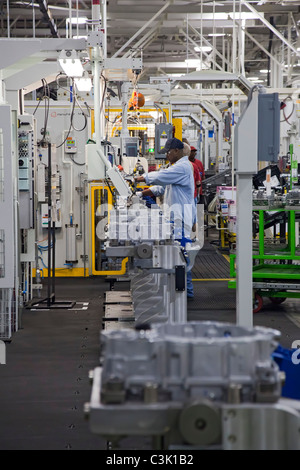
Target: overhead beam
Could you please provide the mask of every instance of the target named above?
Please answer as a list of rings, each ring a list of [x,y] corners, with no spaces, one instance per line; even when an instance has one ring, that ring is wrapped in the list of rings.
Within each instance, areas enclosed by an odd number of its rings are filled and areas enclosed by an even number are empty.
[[[204,44],[212,48],[212,49],[220,58],[221,60],[225,62],[228,67],[232,68],[231,64],[229,62],[214,46],[202,35],[190,24],[189,23],[189,27],[192,31],[192,32],[200,37]]]
[[[136,50],[143,47],[144,45],[153,34],[155,34],[159,27],[161,26],[162,22],[161,20],[160,22],[148,31],[135,45],[134,49]],[[131,52],[129,49],[123,56],[123,57],[127,57],[130,56]]]
[[[249,10],[257,15],[260,20],[284,43],[297,55],[299,55],[299,53],[295,47],[279,32],[276,28],[269,23],[270,22],[263,17],[248,1],[244,0],[242,0],[242,4],[246,6]]]
[[[208,56],[210,55],[208,54],[204,51],[202,51],[202,54],[204,54],[205,58],[210,60],[218,69],[223,71],[222,67],[214,60]],[[184,35],[187,39],[187,40],[191,42],[194,46],[195,47],[199,46],[196,42],[191,39],[182,29],[180,29],[180,33]],[[197,58],[197,59],[201,60],[199,56],[195,54]]]
[[[168,0],[168,1],[155,15],[138,30],[122,47],[112,56],[114,58],[118,56],[125,49],[131,44],[133,40],[134,40],[154,21],[172,4],[174,0]]]
[[[42,78],[48,83],[54,82],[59,72],[59,67],[57,62],[47,62],[45,63],[34,64],[26,69],[22,70],[5,80],[5,87],[7,91],[11,90],[15,91],[23,88],[24,94],[26,94],[42,86]]]
[[[243,29],[247,37],[249,37],[260,49],[278,65],[283,69],[284,69],[284,65],[280,63],[277,59],[268,52],[267,49],[248,32],[247,31],[245,27],[243,27]],[[251,61],[251,59],[247,59],[250,61]]]
[[[43,62],[47,58],[52,58],[56,60],[58,55],[58,51],[65,49],[86,50],[86,41],[82,39],[49,38],[45,39],[4,39],[0,39],[0,55],[1,59],[0,68],[0,77],[3,79],[8,77],[39,62]]]

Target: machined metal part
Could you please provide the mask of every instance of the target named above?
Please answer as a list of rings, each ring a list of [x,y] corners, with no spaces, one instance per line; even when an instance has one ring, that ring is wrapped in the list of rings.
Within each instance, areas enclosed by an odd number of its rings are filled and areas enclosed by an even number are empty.
[[[220,408],[208,400],[197,400],[193,402],[186,404],[180,414],[178,425],[180,433],[183,439],[187,444],[196,445],[208,445],[220,442],[222,427]]]
[[[281,399],[282,375],[271,355],[277,345],[281,333],[276,330],[261,327],[249,328],[224,323],[206,322],[175,323],[154,324],[151,329],[102,332],[103,350],[102,367],[95,369],[91,400],[88,406],[91,431],[113,440],[121,436],[140,435],[158,437],[163,435],[166,448],[243,449],[300,449],[299,429],[300,423],[300,401]],[[113,391],[110,398],[109,391],[112,387]],[[101,400],[104,392],[105,401]]]
[[[136,247],[136,253],[139,258],[146,259],[152,257],[152,246],[145,243],[144,243]]]
[[[280,374],[278,368],[271,359],[270,352],[275,345],[280,333],[275,330],[257,328],[252,331],[233,325],[208,322],[191,322],[155,325],[151,330],[143,331],[114,332],[110,335],[103,334],[102,339],[105,349],[105,357],[108,363],[103,369],[103,378],[104,382],[108,376],[117,374],[125,380],[127,388],[130,389],[131,385],[142,387],[145,379],[159,385],[162,389],[167,388],[172,394],[173,399],[185,400],[201,395],[217,401],[227,401],[229,386],[235,383],[242,386],[240,401],[275,401],[279,398],[281,390]],[[264,397],[264,387],[266,392]]]
[[[232,406],[225,404],[222,407],[222,423],[223,443],[222,448],[225,450],[300,450],[299,428],[300,416],[300,402],[295,400],[280,398],[276,404],[265,404],[251,403]]]

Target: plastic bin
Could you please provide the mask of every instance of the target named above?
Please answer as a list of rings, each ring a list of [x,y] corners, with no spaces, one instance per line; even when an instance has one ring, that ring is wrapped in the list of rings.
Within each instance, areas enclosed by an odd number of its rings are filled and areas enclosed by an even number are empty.
[[[294,363],[292,360],[293,353],[297,351],[297,349],[286,349],[279,345],[272,355],[273,358],[278,365],[281,371],[284,371],[286,375],[285,383],[282,389],[282,397],[290,398],[295,399],[300,399],[300,363],[298,364]],[[300,349],[296,355],[294,355],[294,359],[300,360]]]

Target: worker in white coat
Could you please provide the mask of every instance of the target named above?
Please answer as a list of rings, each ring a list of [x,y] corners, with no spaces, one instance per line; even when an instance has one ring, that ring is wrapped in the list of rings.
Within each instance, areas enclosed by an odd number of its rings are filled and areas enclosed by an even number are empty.
[[[148,185],[154,185],[142,192],[143,196],[159,196],[164,195],[164,204],[167,208],[171,217],[170,220],[174,225],[174,238],[180,241],[183,248],[190,240],[195,213],[194,196],[194,180],[193,169],[189,161],[188,156],[184,156],[184,147],[183,142],[176,138],[172,138],[167,140],[166,144],[161,153],[165,153],[171,165],[167,168],[144,174],[136,178],[136,182],[144,182]],[[191,270],[187,271],[187,298],[194,298],[193,286],[191,279]]]

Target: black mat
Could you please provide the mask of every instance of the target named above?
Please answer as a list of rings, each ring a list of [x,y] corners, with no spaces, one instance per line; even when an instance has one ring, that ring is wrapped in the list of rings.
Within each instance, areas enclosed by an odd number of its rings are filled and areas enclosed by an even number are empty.
[[[229,261],[217,250],[215,246],[206,241],[203,248],[199,251],[196,257],[192,271],[192,275],[193,279],[225,279],[229,278],[230,271],[229,268]]]

